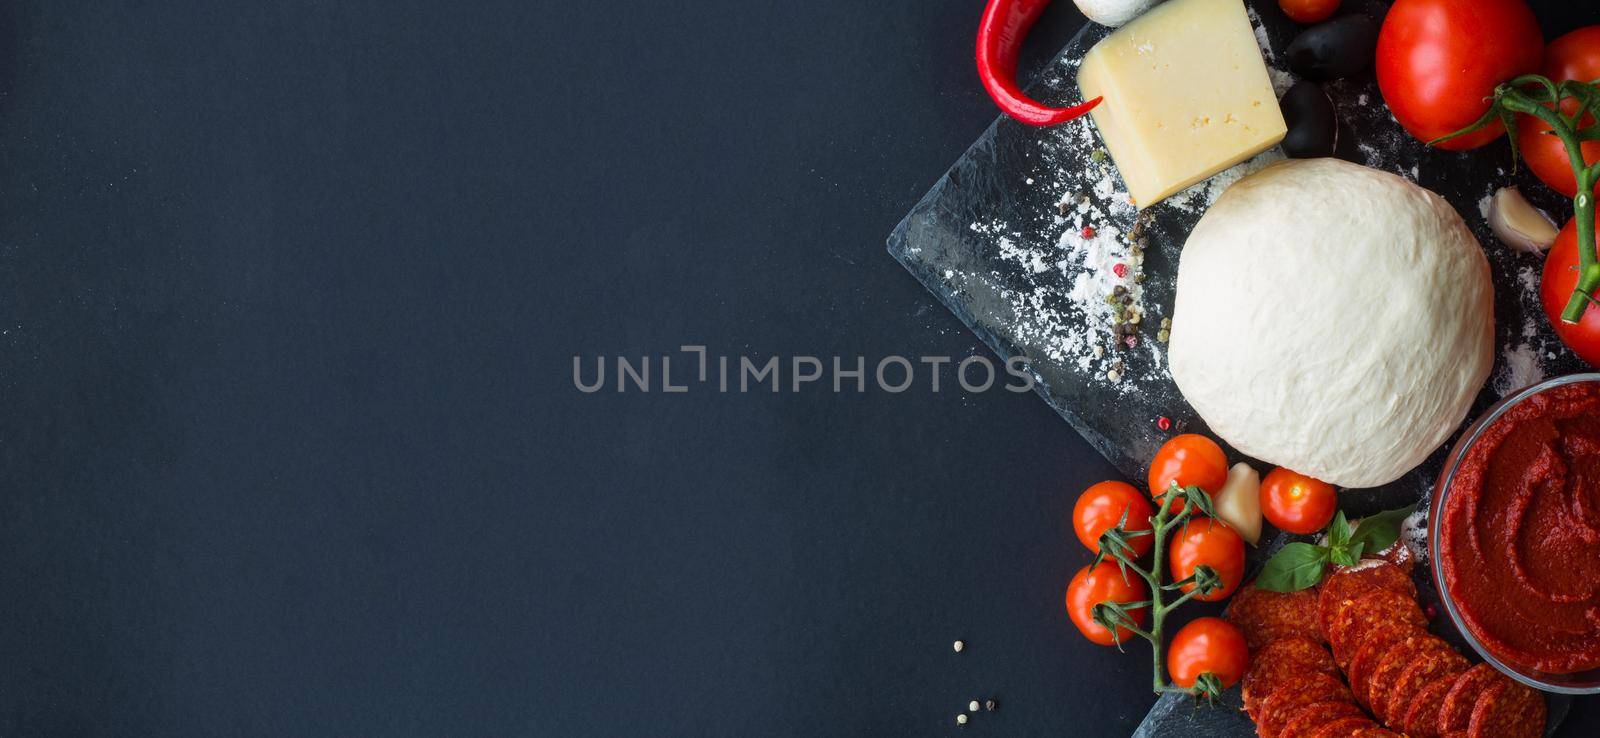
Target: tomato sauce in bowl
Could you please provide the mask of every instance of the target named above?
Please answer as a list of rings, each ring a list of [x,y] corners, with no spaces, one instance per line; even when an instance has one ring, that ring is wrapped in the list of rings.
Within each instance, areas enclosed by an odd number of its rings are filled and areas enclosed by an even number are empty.
[[[1453,450],[1434,493],[1430,537],[1435,579],[1450,615],[1470,643],[1491,663],[1529,685],[1552,691],[1580,693],[1600,692],[1600,373],[1558,378],[1523,390],[1502,400],[1468,430]]]

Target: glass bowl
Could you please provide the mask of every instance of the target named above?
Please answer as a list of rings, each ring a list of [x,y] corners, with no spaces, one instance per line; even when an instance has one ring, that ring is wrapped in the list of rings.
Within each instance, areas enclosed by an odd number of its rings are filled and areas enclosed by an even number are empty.
[[[1472,424],[1456,443],[1449,455],[1434,490],[1430,511],[1428,547],[1434,582],[1444,606],[1457,630],[1483,659],[1517,681],[1544,691],[1568,694],[1600,694],[1600,668],[1569,674],[1552,674],[1502,660],[1482,645],[1463,620],[1443,579],[1438,552],[1442,514],[1460,463],[1488,427],[1501,417],[1507,410],[1532,397],[1555,387],[1579,383],[1600,382],[1600,373],[1585,373],[1554,378],[1512,393],[1490,407],[1484,415]]]

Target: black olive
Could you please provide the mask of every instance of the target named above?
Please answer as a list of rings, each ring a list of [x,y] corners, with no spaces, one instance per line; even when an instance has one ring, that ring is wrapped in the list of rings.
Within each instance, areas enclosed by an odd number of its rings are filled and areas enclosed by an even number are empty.
[[[1311,158],[1331,156],[1335,148],[1338,124],[1334,107],[1330,99],[1317,83],[1300,80],[1285,93],[1280,103],[1288,131],[1281,144],[1283,150],[1289,158]]]
[[[1315,26],[1300,34],[1289,46],[1286,53],[1289,67],[1298,76],[1311,80],[1324,81],[1352,76],[1365,70],[1373,63],[1379,28],[1372,19],[1364,15],[1348,15]]]

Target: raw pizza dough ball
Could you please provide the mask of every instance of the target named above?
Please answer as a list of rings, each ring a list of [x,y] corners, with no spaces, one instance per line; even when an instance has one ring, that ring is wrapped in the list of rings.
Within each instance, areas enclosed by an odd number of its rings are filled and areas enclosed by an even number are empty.
[[[1455,210],[1439,196],[1397,176],[1335,159],[1284,160],[1236,183],[1220,197],[1192,231],[1181,256],[1169,349],[1170,371],[1182,393],[1216,434],[1244,453],[1339,486],[1361,488],[1384,485],[1416,467],[1459,426],[1491,368],[1494,351],[1493,286],[1482,249]]]
[[[1117,27],[1125,24],[1162,0],[1074,0],[1081,12],[1092,21],[1106,26]]]

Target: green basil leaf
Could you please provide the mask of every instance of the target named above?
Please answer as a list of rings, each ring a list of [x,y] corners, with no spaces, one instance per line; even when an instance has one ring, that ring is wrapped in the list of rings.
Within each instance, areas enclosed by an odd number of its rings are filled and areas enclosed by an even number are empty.
[[[1338,510],[1327,528],[1328,544],[1330,548],[1336,550],[1346,548],[1351,541],[1352,529],[1345,515],[1342,510]]]
[[[1398,539],[1404,520],[1415,512],[1416,504],[1403,508],[1385,511],[1363,518],[1357,526],[1350,542],[1363,544],[1366,551],[1376,553],[1387,549]]]
[[[1330,554],[1328,548],[1301,542],[1294,542],[1287,545],[1269,560],[1256,580],[1255,586],[1262,589],[1279,592],[1291,592],[1305,589],[1315,585],[1320,581],[1326,569]]]

